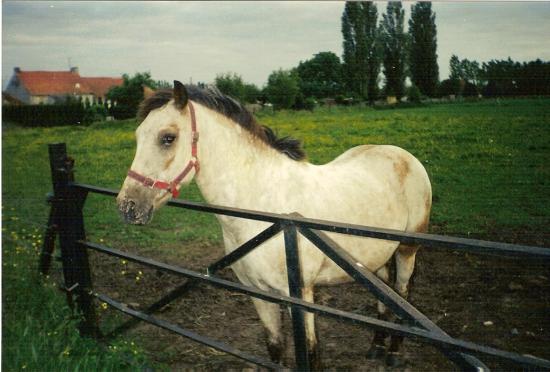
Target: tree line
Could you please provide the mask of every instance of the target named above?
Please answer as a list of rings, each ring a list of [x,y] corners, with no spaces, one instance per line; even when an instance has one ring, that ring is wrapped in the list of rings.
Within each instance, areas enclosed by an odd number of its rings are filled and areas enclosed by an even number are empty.
[[[539,95],[550,95],[550,62],[544,62],[539,59],[533,61],[520,63],[509,58],[505,60],[493,60],[480,64],[476,61],[471,61],[467,59],[461,59],[454,54],[449,61],[450,73],[449,79],[442,81],[442,94],[447,95],[477,96],[481,94],[485,97],[495,97]]]
[[[450,77],[440,82],[437,58],[437,28],[431,2],[418,2],[412,5],[407,33],[405,29],[405,11],[401,2],[388,1],[385,13],[379,18],[377,4],[371,1],[361,2],[347,1],[341,17],[342,58],[332,52],[319,52],[310,59],[300,62],[295,68],[274,70],[268,77],[266,86],[261,89],[255,85],[244,81],[241,76],[233,72],[220,73],[215,77],[214,84],[220,91],[244,103],[270,103],[277,109],[311,109],[318,100],[330,99],[337,103],[367,101],[371,103],[383,97],[394,97],[399,100],[406,96],[409,100],[418,101],[423,97],[461,96],[472,97],[481,95],[489,97],[550,94],[550,63],[539,60],[521,63],[510,60],[496,60],[480,63],[453,55],[449,61]],[[119,103],[113,109],[119,117],[129,117],[135,114],[138,104],[143,97],[142,86],[154,88],[169,86],[167,82],[154,81],[148,73],[139,73],[132,77],[123,75],[124,85],[111,89],[108,98]],[[411,86],[406,86],[407,77],[411,81]]]

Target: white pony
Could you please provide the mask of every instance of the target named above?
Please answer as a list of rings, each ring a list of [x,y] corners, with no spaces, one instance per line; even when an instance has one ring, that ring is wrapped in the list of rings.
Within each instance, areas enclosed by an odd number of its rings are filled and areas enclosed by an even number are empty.
[[[153,212],[178,194],[178,189],[194,179],[207,202],[219,205],[279,213],[297,212],[306,217],[414,232],[425,232],[428,225],[431,203],[431,188],[427,173],[419,161],[406,151],[394,146],[365,145],[352,148],[327,164],[315,165],[305,161],[299,142],[290,138],[277,138],[270,129],[259,125],[250,113],[234,100],[212,89],[201,89],[174,81],[174,90],[157,91],[141,103],[139,116],[142,121],[136,131],[137,149],[134,161],[117,198],[120,211],[127,223],[144,224],[151,220]],[[396,268],[395,290],[407,298],[409,280],[413,272],[417,247],[402,245],[397,242],[329,233],[328,235],[357,260],[385,281],[389,280],[387,264],[395,252]],[[243,284],[288,295],[288,289],[283,236],[279,234],[232,265],[232,269]],[[343,283],[352,279],[303,237],[299,236],[298,243],[304,288],[304,300],[314,302],[314,285]],[[257,299],[252,299],[260,318],[267,330],[268,351],[273,361],[281,362],[285,350],[279,305]],[[226,254],[230,252],[270,225],[264,222],[217,215],[222,228]],[[314,314],[306,313],[306,335],[313,369],[319,367]],[[385,355],[385,333],[376,332],[368,356],[378,358]],[[388,364],[394,364],[402,338],[392,337],[386,360]],[[386,308],[378,302],[379,318],[388,319]]]

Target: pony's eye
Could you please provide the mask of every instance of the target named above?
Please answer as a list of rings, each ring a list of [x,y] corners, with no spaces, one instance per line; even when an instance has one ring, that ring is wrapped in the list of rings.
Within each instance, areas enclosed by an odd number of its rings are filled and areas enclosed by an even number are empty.
[[[167,147],[171,145],[175,140],[176,139],[176,135],[170,134],[164,134],[161,138],[161,143],[162,145]]]

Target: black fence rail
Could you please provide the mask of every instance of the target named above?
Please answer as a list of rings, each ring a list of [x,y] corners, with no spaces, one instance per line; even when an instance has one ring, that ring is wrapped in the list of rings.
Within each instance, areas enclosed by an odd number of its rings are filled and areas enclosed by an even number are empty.
[[[411,338],[437,348],[462,370],[489,370],[486,366],[472,354],[495,357],[516,363],[522,369],[550,370],[550,361],[527,355],[522,355],[452,338],[376,276],[357,263],[348,253],[326,235],[324,231],[409,243],[419,243],[426,247],[445,248],[485,254],[531,258],[550,264],[550,249],[400,231],[311,219],[296,214],[284,215],[211,205],[181,200],[170,200],[169,206],[273,223],[269,227],[229,254],[209,266],[203,274],[87,241],[85,235],[82,209],[89,192],[115,197],[118,191],[74,182],[73,169],[74,161],[67,156],[65,144],[53,144],[49,147],[54,193],[49,199],[52,206],[40,264],[41,273],[46,273],[49,268],[55,233],[59,234],[64,278],[69,304],[83,313],[83,320],[80,329],[82,334],[107,338],[120,334],[140,321],[144,321],[247,361],[271,369],[281,369],[285,367],[237,349],[224,343],[198,334],[157,318],[153,314],[172,301],[184,295],[201,283],[287,306],[291,309],[295,349],[296,368],[301,371],[310,370],[304,323],[304,311],[310,312],[365,326],[371,329]],[[302,288],[297,239],[298,234],[303,235],[355,280],[363,286],[408,324],[397,324],[304,301],[301,295]],[[141,311],[136,310],[105,295],[93,292],[87,250],[114,256],[178,276],[188,278],[186,282]],[[217,272],[239,260],[270,238],[280,233],[284,234],[290,297],[264,291],[217,277]],[[94,297],[133,318],[104,335],[100,333],[95,314]]]

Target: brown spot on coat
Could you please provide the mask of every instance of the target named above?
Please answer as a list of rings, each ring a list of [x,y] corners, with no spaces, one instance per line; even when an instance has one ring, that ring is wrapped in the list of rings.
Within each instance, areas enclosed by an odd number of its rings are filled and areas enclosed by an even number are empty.
[[[426,213],[423,220],[414,228],[413,232],[426,233],[428,230],[430,215],[431,203],[431,199],[428,195],[425,200],[426,209]],[[419,245],[410,245],[400,244],[398,248],[399,253],[405,256],[410,256],[415,255],[419,248]]]
[[[400,185],[404,185],[405,180],[410,171],[409,164],[404,158],[399,158],[393,165],[399,181]]]
[[[419,248],[418,245],[408,245],[400,244],[398,248],[399,255],[400,254],[406,256],[410,256],[415,255]]]
[[[414,230],[415,232],[426,233],[428,230],[430,215],[430,210],[428,209],[424,218],[416,227]]]
[[[175,159],[175,155],[173,155],[165,161],[164,165],[164,169],[167,169],[171,164],[174,160]]]
[[[425,198],[425,207],[428,214],[431,211],[432,201],[431,195],[426,195]]]
[[[414,230],[415,232],[419,232],[424,233],[428,231],[429,221],[432,202],[431,197],[430,195],[426,195],[425,198],[425,213],[426,213],[423,220],[418,224]]]

